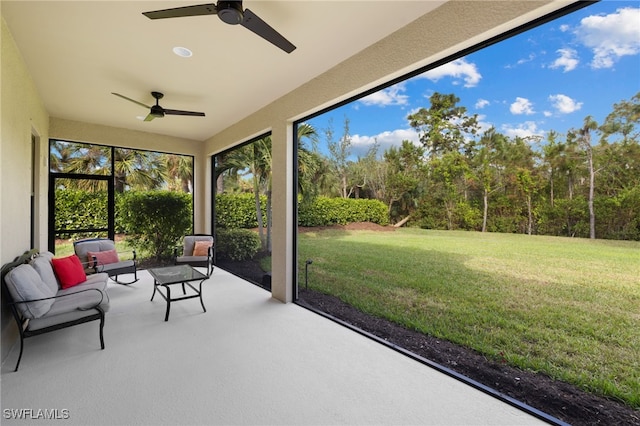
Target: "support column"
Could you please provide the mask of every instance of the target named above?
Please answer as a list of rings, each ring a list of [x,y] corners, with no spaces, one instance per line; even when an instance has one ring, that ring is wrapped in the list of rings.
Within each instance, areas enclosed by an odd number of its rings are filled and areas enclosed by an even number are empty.
[[[272,142],[272,278],[271,289],[273,298],[285,303],[293,301],[293,272],[295,268],[295,254],[293,250],[293,232],[295,224],[293,222],[293,209],[295,197],[293,191],[293,132],[291,123],[282,122],[272,128],[271,138]]]

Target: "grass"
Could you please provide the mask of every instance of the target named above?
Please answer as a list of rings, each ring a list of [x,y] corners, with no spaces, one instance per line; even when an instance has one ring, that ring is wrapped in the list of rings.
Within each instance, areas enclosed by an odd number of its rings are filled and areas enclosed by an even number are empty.
[[[471,348],[493,359],[505,361],[513,366],[542,373],[577,386],[589,392],[617,399],[635,408],[640,407],[640,242],[593,240],[508,234],[400,229],[395,232],[381,232],[329,230],[299,234],[299,283],[304,283],[304,260],[314,259],[309,271],[309,287],[335,296],[369,314],[385,318],[409,328]]]

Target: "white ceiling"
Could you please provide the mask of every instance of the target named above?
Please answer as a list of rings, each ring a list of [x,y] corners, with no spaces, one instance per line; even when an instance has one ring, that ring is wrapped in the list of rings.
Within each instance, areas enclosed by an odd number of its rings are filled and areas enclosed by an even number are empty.
[[[240,120],[440,5],[445,1],[268,1],[246,0],[243,4],[298,47],[289,55],[243,27],[226,25],[216,15],[150,20],[141,14],[147,11],[207,3],[192,1],[4,1],[0,3],[3,16],[22,54],[46,109],[52,117],[182,137],[202,141]],[[166,95],[159,103],[165,108],[205,112],[206,117],[167,116],[147,123],[135,117],[147,115],[147,109],[110,94],[116,92],[149,105],[154,103],[150,91],[160,91]],[[174,46],[188,47],[195,54],[190,58],[181,58],[171,52]]]

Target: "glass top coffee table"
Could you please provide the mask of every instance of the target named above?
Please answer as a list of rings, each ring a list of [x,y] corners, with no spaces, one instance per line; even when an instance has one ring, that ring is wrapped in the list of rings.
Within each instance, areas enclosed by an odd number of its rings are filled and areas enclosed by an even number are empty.
[[[202,284],[208,277],[195,269],[189,265],[178,265],[166,267],[149,268],[148,271],[154,279],[154,288],[151,300],[152,301],[157,291],[167,302],[165,321],[168,321],[170,310],[171,302],[195,298],[199,298],[204,312],[206,312],[202,297]],[[182,295],[175,297],[171,297],[171,290],[170,285],[182,284]],[[194,287],[192,283],[200,280],[198,288]],[[164,288],[164,292],[161,288]]]

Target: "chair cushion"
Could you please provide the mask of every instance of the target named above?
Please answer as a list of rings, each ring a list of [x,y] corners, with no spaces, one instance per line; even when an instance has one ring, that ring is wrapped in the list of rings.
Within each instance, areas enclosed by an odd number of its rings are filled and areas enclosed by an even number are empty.
[[[118,255],[115,249],[113,250],[100,251],[96,252],[88,251],[87,255],[90,260],[93,256],[96,258],[98,265],[104,265],[114,263],[118,263],[119,259]]]
[[[8,272],[5,276],[5,281],[8,290],[15,302],[45,298],[53,296],[48,285],[44,283],[36,270],[31,266],[27,264],[22,264]],[[16,304],[18,311],[26,318],[32,319],[39,318],[47,313],[50,309],[54,302],[54,299],[41,300],[43,301]]]
[[[183,244],[183,256],[189,256],[193,255],[196,241],[204,241],[213,243],[213,237],[209,235],[189,235],[184,237]],[[205,255],[206,257],[206,252]]]
[[[29,263],[37,272],[44,283],[47,284],[50,290],[50,296],[54,296],[56,294],[60,287],[52,266],[51,260],[53,256],[49,257],[48,255],[38,255],[29,262]]]
[[[209,248],[212,247],[213,243],[212,241],[204,241],[200,240],[202,241],[195,241],[193,253],[193,256],[207,256]]]
[[[86,281],[86,274],[78,257],[76,254],[62,258],[55,258],[51,261],[56,275],[60,283],[61,288],[64,289],[71,287]]]
[[[115,244],[112,240],[106,239],[90,239],[86,240],[81,240],[74,242],[74,248],[75,254],[79,257],[81,262],[85,263],[93,261],[92,259],[87,257],[88,252],[98,252],[102,251],[115,250]]]
[[[97,268],[97,272],[105,272],[111,275],[115,275],[118,273],[131,273],[135,272],[136,268],[134,260],[124,260],[116,263],[112,263],[103,265],[99,264]]]

